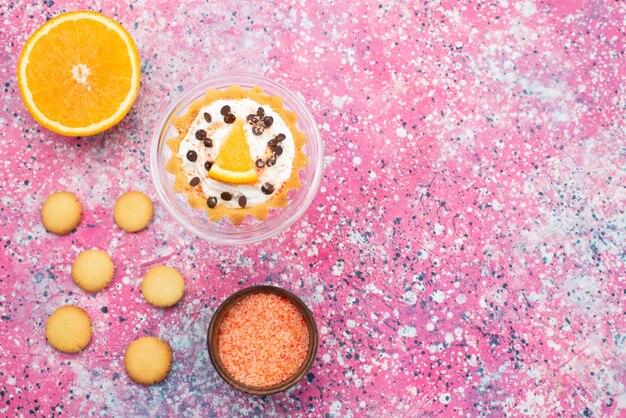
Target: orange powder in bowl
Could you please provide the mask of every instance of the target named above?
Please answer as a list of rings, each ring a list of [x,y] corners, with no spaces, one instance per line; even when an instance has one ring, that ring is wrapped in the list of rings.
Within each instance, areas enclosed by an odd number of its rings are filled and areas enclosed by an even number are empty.
[[[295,374],[303,363],[307,354],[309,341],[309,331],[304,318],[296,306],[286,299],[274,294],[261,293],[247,296],[235,305],[225,316],[218,333],[218,350],[221,362],[234,379],[244,384],[255,387],[266,387],[283,382]]]

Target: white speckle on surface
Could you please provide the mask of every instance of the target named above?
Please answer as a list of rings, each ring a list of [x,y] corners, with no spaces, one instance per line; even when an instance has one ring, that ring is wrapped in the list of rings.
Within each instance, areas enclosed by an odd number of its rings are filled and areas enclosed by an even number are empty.
[[[626,410],[626,393],[623,393],[618,396],[617,397],[617,409],[618,411],[622,410]]]
[[[335,95],[333,97],[332,103],[335,108],[342,109],[344,105],[348,100],[349,98],[349,96],[345,95],[340,97]]]
[[[400,127],[396,129],[396,135],[401,138],[403,138],[407,137],[407,131],[404,127]]]
[[[342,404],[340,403],[342,402],[336,401],[332,403],[330,407],[331,410],[336,412],[337,411],[341,410]]]
[[[524,17],[528,17],[532,16],[536,13],[537,9],[537,8],[534,2],[530,1],[524,1],[522,2],[516,2],[515,5],[516,10],[520,12]]]
[[[308,15],[306,12],[302,12],[301,15],[301,24],[303,28],[310,31],[314,26],[314,24],[309,20]]]
[[[553,348],[551,349],[557,350],[557,351],[561,349],[561,345],[556,343],[552,340],[547,340],[547,343],[548,347]]]
[[[437,303],[441,303],[444,301],[445,297],[445,296],[444,292],[440,290],[435,290],[431,295],[432,300],[436,302]]]
[[[415,305],[417,301],[417,297],[415,293],[411,291],[408,291],[404,293],[403,298],[402,298],[405,303],[409,305]]]
[[[503,207],[496,199],[493,199],[491,204],[494,210],[499,211],[500,211],[504,208]]]
[[[360,165],[362,161],[360,157],[359,156],[355,156],[352,161],[353,161],[353,164],[358,165]]]
[[[434,325],[432,322],[428,322],[430,323],[427,323],[426,327],[427,331],[431,332],[434,331],[435,326]]]
[[[344,264],[343,261],[339,260],[332,266],[331,274],[334,276],[340,276],[343,272],[344,268]]]
[[[368,283],[365,287],[365,290],[372,293],[376,294],[383,295],[383,292],[379,289],[372,283]]]
[[[439,235],[443,233],[444,232],[444,228],[442,224],[436,223],[433,229],[433,231],[435,235]]]
[[[412,326],[405,326],[398,331],[399,335],[403,337],[415,337],[417,334],[417,330]]]
[[[451,397],[450,393],[441,393],[439,397],[439,402],[444,403],[442,404],[447,404],[451,401]]]
[[[459,294],[455,299],[455,301],[459,304],[465,304],[467,300],[467,297],[463,294]]]
[[[349,328],[354,328],[356,326],[356,322],[352,319],[350,319],[346,321],[346,326]]]
[[[518,408],[524,411],[531,416],[540,416],[542,411],[544,410],[545,400],[544,396],[541,394],[536,394],[530,391],[526,393],[526,398],[520,402]]]

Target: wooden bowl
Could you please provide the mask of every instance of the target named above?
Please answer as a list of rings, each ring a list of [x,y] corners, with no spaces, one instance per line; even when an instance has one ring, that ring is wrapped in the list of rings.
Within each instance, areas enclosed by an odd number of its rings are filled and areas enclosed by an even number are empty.
[[[208,329],[207,344],[211,362],[220,376],[231,386],[243,392],[255,395],[268,395],[287,390],[297,384],[306,374],[310,369],[315,358],[318,342],[317,328],[312,314],[303,301],[294,294],[282,288],[266,285],[257,285],[240,290],[229,297],[218,307],[212,318]],[[285,298],[298,308],[306,322],[309,332],[309,347],[303,363],[295,374],[284,381],[274,385],[265,387],[250,386],[237,381],[225,368],[220,358],[218,346],[218,336],[220,327],[227,312],[241,300],[248,296],[259,293],[274,294]]]

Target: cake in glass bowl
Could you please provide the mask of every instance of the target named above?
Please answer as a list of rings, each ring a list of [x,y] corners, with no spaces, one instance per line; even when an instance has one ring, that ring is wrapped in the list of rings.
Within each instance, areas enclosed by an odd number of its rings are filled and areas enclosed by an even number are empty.
[[[186,193],[190,206],[206,211],[209,219],[214,222],[228,216],[234,225],[240,225],[248,214],[259,220],[265,219],[270,209],[288,206],[287,191],[301,187],[298,172],[307,165],[307,159],[302,150],[307,138],[296,127],[297,115],[283,108],[282,99],[277,96],[267,96],[259,86],[247,89],[234,85],[224,90],[211,89],[202,97],[191,103],[185,113],[173,120],[178,135],[166,140],[172,154],[165,168],[176,177],[172,189],[178,193]]]

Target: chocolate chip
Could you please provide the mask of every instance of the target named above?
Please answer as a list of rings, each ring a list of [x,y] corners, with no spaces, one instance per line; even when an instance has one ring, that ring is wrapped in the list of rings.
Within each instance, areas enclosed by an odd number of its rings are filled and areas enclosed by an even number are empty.
[[[272,148],[276,147],[278,143],[282,142],[287,137],[283,134],[277,134],[272,140],[268,141],[268,145],[271,149]]]
[[[276,161],[276,156],[274,153],[269,159],[267,159],[266,164],[269,168],[270,167],[274,165],[275,165]]]
[[[191,150],[189,150],[186,155],[186,157],[189,161],[193,162],[197,160],[197,154],[195,151]]]
[[[258,118],[257,115],[251,114],[250,113],[247,117],[247,121],[254,124],[258,122]]]
[[[256,112],[259,117],[264,117],[265,113],[264,109],[261,107],[259,107]]]
[[[213,146],[213,142],[211,138],[208,138],[204,140],[204,146],[208,148],[211,148]]]
[[[210,114],[206,112],[205,111],[203,115],[205,120],[208,123],[210,123],[212,119]]]
[[[265,166],[265,161],[264,163],[263,159],[257,159],[255,163],[256,167],[261,168]]]
[[[222,192],[220,196],[222,200],[226,201],[230,201],[232,199],[232,195],[228,192]]]
[[[280,146],[276,146],[273,150],[276,156],[280,156],[283,152],[283,148]]]
[[[271,116],[267,116],[263,118],[263,120],[265,127],[270,127],[273,123],[274,120],[273,119]]]
[[[238,200],[238,205],[239,203],[240,207],[245,208],[247,201],[246,197],[242,195],[243,196],[240,196]]]
[[[207,199],[207,206],[210,208],[214,208],[217,204],[217,198],[213,196],[212,196]]]
[[[275,189],[273,185],[269,183],[266,183],[262,185],[261,190],[264,194],[269,195],[273,193]]]
[[[263,133],[263,129],[258,127],[256,125],[252,127],[252,131],[254,135],[261,135]]]
[[[210,170],[213,164],[213,162],[207,161],[205,161],[204,166],[204,168],[208,171]]]
[[[221,115],[225,116],[229,114],[231,110],[230,106],[226,105],[222,107],[220,111]]]
[[[194,187],[198,185],[200,183],[200,179],[199,177],[195,177],[191,179],[190,184],[190,185]]]
[[[207,136],[207,132],[205,130],[199,129],[201,130],[196,131],[195,135],[196,139],[200,140],[204,140]]]
[[[232,124],[236,119],[235,115],[230,113],[224,116],[224,121],[228,124]]]

